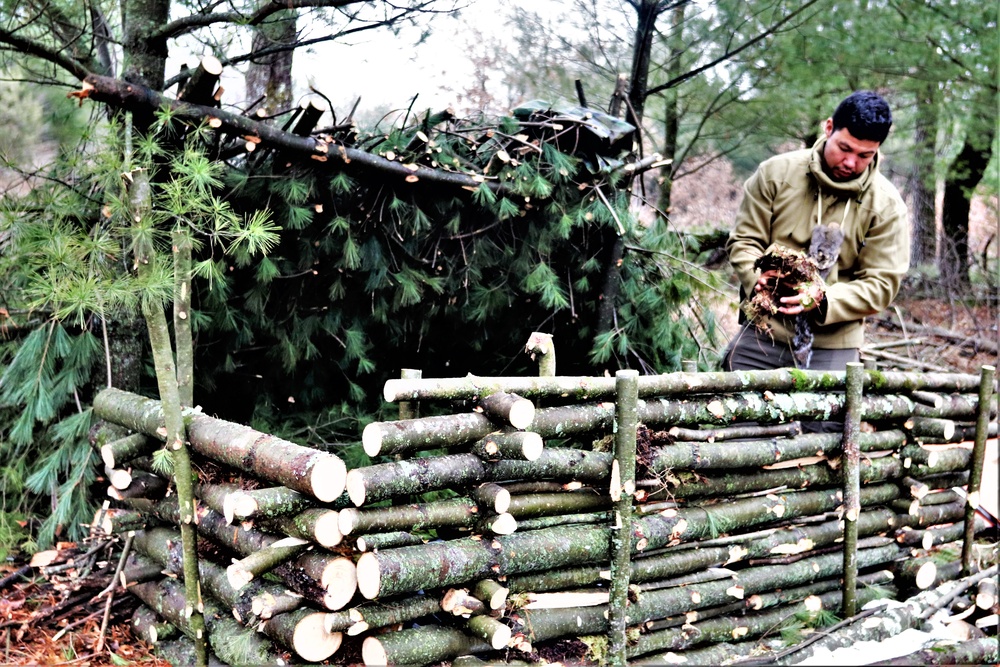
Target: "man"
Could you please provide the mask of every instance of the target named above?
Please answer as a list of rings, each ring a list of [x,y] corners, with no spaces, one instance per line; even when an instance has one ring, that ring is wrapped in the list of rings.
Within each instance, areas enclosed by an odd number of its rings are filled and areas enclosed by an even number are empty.
[[[879,172],[880,148],[892,124],[891,112],[884,98],[869,91],[858,91],[843,100],[823,126],[825,135],[811,148],[771,157],[745,183],[743,200],[727,244],[728,257],[740,281],[743,303],[756,292],[773,289],[782,277],[774,270],[761,272],[753,266],[772,245],[808,253],[815,240],[836,239],[824,280],[783,290],[792,294],[779,298],[777,312],[744,324],[730,345],[722,362],[724,371],[796,367],[818,370],[844,370],[849,362],[858,361],[864,334],[864,318],[884,310],[896,295],[909,263],[909,227],[905,205],[895,187]],[[805,318],[798,328],[812,333],[810,355],[795,354],[796,318]]]

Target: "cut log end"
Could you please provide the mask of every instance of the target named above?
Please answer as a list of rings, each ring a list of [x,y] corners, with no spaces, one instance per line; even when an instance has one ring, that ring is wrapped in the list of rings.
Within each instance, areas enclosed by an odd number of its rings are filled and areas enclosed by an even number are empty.
[[[528,428],[534,419],[535,409],[533,402],[527,399],[522,399],[513,403],[510,408],[509,417],[510,424],[514,427],[522,430]]]
[[[318,612],[305,617],[296,625],[293,635],[293,648],[300,657],[309,662],[319,662],[325,660],[331,656],[339,649],[342,639],[342,632],[328,632],[325,627],[326,613]]]
[[[351,508],[345,508],[339,512],[337,524],[339,531],[342,535],[349,535],[357,528],[360,518],[360,514],[358,510]]]
[[[357,569],[353,561],[349,558],[338,558],[330,562],[324,570],[321,576],[321,584],[326,590],[324,597],[324,604],[328,609],[335,611],[343,608],[350,602],[358,589],[358,580]]]
[[[379,638],[373,636],[365,639],[362,645],[362,657],[363,661],[366,666],[384,666],[388,664],[388,655]]]
[[[918,589],[925,590],[934,584],[937,574],[937,566],[932,562],[928,561],[921,566],[918,570],[915,579],[915,583]]]
[[[103,463],[109,468],[115,468],[115,460],[114,451],[110,444],[106,444],[101,447],[100,453]]]
[[[313,530],[316,541],[323,547],[330,548],[339,545],[343,539],[343,534],[339,526],[339,512],[331,510],[324,513],[317,519]]]
[[[544,449],[544,442],[541,436],[536,433],[526,433],[524,439],[522,450],[525,460],[530,461],[535,461],[540,457]]]
[[[367,425],[364,429],[362,435],[362,442],[365,453],[371,456],[377,456],[381,451],[381,447],[383,440],[382,424],[374,422]]]
[[[337,456],[330,454],[316,461],[310,473],[310,487],[314,496],[324,502],[332,502],[341,496],[345,489],[347,472],[344,462]]]
[[[349,497],[355,506],[359,507],[364,505],[366,498],[366,489],[363,475],[356,469],[347,473],[346,486]]]
[[[208,73],[219,77],[223,71],[223,66],[221,62],[217,57],[210,55],[206,55],[201,59],[200,66]]]
[[[506,489],[500,489],[496,494],[493,504],[494,506],[494,510],[499,514],[505,513],[509,510],[511,499],[511,493]]]
[[[374,599],[378,597],[380,588],[380,565],[377,557],[373,552],[368,552],[361,555],[357,563],[356,573],[358,590],[366,599]],[[382,662],[377,661],[373,663],[365,660],[366,664],[385,664],[384,657]]]
[[[250,583],[254,576],[252,572],[246,569],[239,563],[235,563],[227,568],[227,579],[230,585],[234,590],[238,591]]]
[[[499,535],[508,535],[514,533],[517,528],[517,522],[513,515],[506,513],[502,513],[491,523],[490,527],[493,533]]]
[[[224,514],[231,511],[231,516],[237,518],[245,518],[253,516],[258,510],[259,506],[257,500],[252,496],[244,492],[239,491],[228,495],[224,501]],[[231,518],[227,514],[226,518],[231,524]]]

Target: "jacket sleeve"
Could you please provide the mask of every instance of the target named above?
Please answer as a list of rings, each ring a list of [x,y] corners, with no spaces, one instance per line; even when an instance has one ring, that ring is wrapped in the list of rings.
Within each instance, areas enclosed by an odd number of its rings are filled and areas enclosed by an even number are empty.
[[[762,169],[758,168],[755,172],[744,184],[744,195],[738,211],[734,227],[729,236],[726,247],[730,263],[734,269],[745,294],[751,295],[759,274],[754,268],[755,261],[760,258],[771,244],[770,233],[774,192],[774,184],[767,179]]]
[[[841,275],[839,281],[829,285],[826,293],[827,303],[825,318],[817,323],[825,325],[858,320],[882,311],[891,304],[909,267],[910,246],[908,217],[905,205],[898,196],[890,198],[881,211],[876,212],[860,249],[853,274],[849,277]]]

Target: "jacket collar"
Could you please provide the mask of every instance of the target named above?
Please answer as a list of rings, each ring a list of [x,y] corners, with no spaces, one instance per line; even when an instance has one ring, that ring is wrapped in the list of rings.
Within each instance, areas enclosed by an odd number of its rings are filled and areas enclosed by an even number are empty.
[[[848,181],[835,181],[822,169],[822,155],[827,139],[823,136],[814,145],[811,150],[809,165],[809,171],[817,183],[821,191],[831,192],[839,194],[856,195],[859,201],[872,184],[878,171],[881,153],[877,152],[872,161],[864,172],[855,178]]]

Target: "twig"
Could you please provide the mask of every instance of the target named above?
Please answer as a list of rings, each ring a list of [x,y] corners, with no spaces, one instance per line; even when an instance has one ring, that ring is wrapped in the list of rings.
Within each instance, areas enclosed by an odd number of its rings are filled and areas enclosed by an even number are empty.
[[[881,611],[884,609],[880,606],[865,610],[822,631],[817,630],[810,637],[794,646],[769,656],[731,663],[740,667],[756,667],[760,665],[769,665],[810,645],[831,634],[841,628]]]
[[[94,650],[95,654],[100,654],[103,649],[106,632],[112,606],[114,599],[114,591],[118,584],[119,576],[122,571],[127,558],[131,549],[132,543],[134,539],[134,532],[129,532],[125,542],[119,562],[108,589],[97,595],[97,599],[106,592],[108,593],[108,599],[105,607],[97,644]]]
[[[64,627],[52,637],[51,641],[55,642],[71,630],[82,625],[98,615],[100,611],[95,611],[80,619],[71,623]]]
[[[32,569],[32,565],[24,565],[16,571],[11,573],[0,580],[0,591],[4,590],[8,585],[16,579],[29,573]]]

